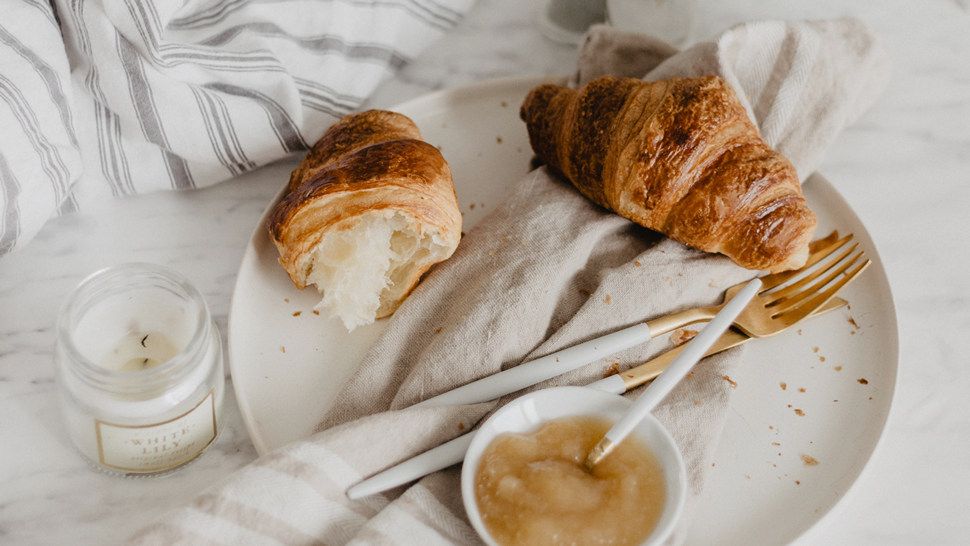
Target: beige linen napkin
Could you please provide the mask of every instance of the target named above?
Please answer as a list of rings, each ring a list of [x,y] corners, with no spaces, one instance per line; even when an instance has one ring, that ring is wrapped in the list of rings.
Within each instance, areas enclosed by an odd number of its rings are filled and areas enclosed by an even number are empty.
[[[683,308],[714,303],[726,287],[753,276],[725,258],[693,251],[598,208],[542,168],[526,176],[504,203],[464,238],[454,257],[434,270],[398,311],[322,422],[319,434],[265,456],[133,538],[135,542],[148,544],[173,542],[379,544],[414,543],[478,543],[461,506],[458,466],[442,471],[387,494],[352,503],[342,492],[361,479],[473,428],[497,403],[408,410],[410,404],[477,378],[631,324]],[[799,23],[766,22],[738,26],[709,43],[678,53],[652,40],[599,27],[591,30],[580,54],[579,81],[604,73],[644,76],[651,78],[717,73],[732,83],[774,147],[791,158],[802,176],[812,172],[825,146],[870,103],[885,79],[885,62],[870,33],[854,20]],[[683,450],[689,470],[690,500],[673,541],[682,540],[722,427],[732,388],[726,378],[742,360],[743,348],[709,358],[656,411]],[[600,378],[617,364],[622,370],[671,347],[667,335],[554,380],[547,384],[582,384]]]

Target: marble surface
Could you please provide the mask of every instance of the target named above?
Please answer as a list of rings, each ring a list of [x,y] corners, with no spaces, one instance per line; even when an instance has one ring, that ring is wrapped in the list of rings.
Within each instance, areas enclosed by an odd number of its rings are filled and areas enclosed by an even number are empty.
[[[966,0],[855,2],[775,2],[699,0],[694,37],[708,36],[736,21],[771,17],[825,17],[852,14],[867,20],[882,36],[894,62],[893,82],[872,110],[839,138],[822,166],[865,222],[879,246],[894,291],[900,324],[901,361],[894,409],[883,442],[866,471],[841,505],[802,541],[811,544],[964,544],[970,534],[970,466],[966,462],[970,447],[970,372],[967,365],[970,349],[970,237],[962,224],[970,215],[970,5]],[[168,478],[132,480],[112,478],[90,469],[71,448],[58,416],[52,366],[53,324],[60,303],[80,279],[99,267],[129,261],[151,261],[179,269],[202,290],[223,332],[236,270],[253,225],[277,187],[259,180],[284,180],[292,161],[266,167],[273,176],[250,176],[206,190],[150,195],[102,203],[95,209],[51,221],[27,248],[0,261],[0,544],[112,544],[256,457],[232,397],[227,398],[225,425],[215,446],[197,462]],[[576,50],[548,42],[533,24],[536,2],[481,0],[464,22],[380,89],[371,102],[386,107],[431,90],[506,75],[570,72]]]

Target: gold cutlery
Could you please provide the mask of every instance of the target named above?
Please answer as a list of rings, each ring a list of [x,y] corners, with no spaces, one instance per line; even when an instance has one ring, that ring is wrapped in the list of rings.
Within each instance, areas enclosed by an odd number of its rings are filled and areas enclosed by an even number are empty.
[[[827,303],[843,287],[864,271],[870,262],[849,235],[840,238],[837,232],[810,244],[810,254],[805,266],[797,270],[761,276],[762,288],[732,324],[750,337],[764,337],[776,334],[790,327]],[[575,369],[681,327],[713,318],[725,304],[685,310],[637,324],[573,346],[474,381],[418,403],[417,406],[430,406],[478,403],[494,399]],[[747,282],[742,282],[725,290],[724,301],[732,299]]]

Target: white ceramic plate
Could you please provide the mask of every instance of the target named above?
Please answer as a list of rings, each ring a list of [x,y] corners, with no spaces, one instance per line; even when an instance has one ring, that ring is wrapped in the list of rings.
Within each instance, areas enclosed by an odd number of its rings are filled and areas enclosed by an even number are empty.
[[[806,183],[805,194],[820,220],[819,235],[834,229],[853,233],[874,262],[868,271],[842,293],[852,307],[815,319],[796,330],[750,344],[745,364],[734,378],[739,385],[701,504],[693,515],[689,544],[766,544],[793,541],[829,512],[857,478],[875,449],[890,411],[897,369],[897,330],[892,295],[872,239],[854,212],[827,180],[816,174]],[[251,437],[260,454],[294,440],[308,436],[368,347],[385,326],[380,322],[348,334],[338,322],[310,313],[319,297],[313,288],[297,292],[277,262],[277,254],[265,231],[264,218],[257,226],[240,267],[229,320],[229,354],[235,392]],[[453,171],[467,231],[506,195],[509,189],[528,169],[532,153],[517,108],[529,89],[544,79],[532,77],[488,82],[426,95],[395,108],[413,118],[428,141],[440,146]],[[813,457],[819,464],[808,466],[801,455]]]

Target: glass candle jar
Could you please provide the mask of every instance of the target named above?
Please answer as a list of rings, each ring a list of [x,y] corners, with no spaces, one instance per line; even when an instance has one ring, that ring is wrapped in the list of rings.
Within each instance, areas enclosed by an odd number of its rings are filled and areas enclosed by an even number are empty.
[[[221,338],[200,293],[180,274],[157,265],[134,263],[103,269],[82,281],[65,303],[58,318],[56,358],[58,386],[64,421],[69,434],[81,454],[103,471],[128,475],[156,474],[169,471],[196,459],[215,439],[218,432],[225,384]]]

